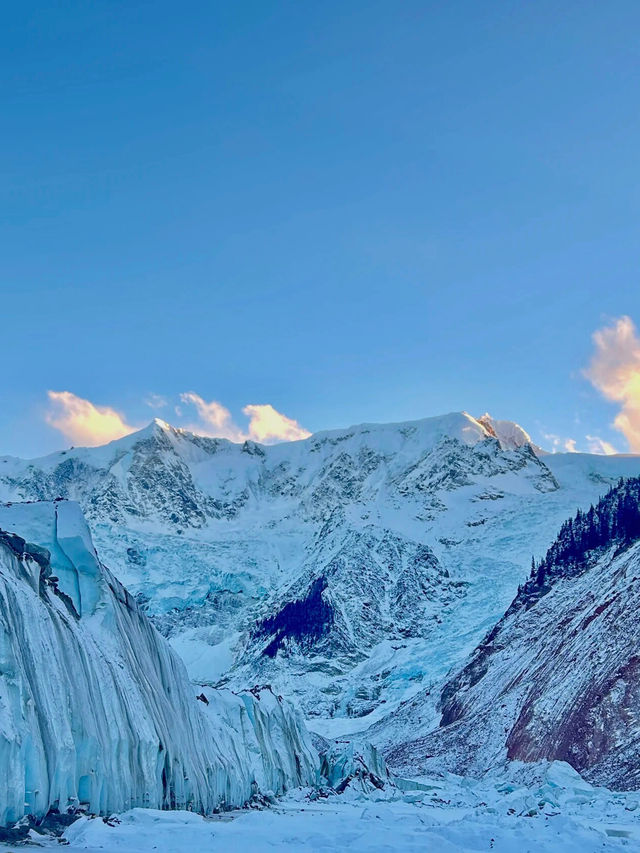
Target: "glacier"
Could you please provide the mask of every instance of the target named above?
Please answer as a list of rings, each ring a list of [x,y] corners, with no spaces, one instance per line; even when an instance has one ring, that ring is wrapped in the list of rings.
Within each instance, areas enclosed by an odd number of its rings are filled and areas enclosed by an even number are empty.
[[[0,457],[0,497],[1,501],[67,498],[81,503],[100,554],[183,659],[193,681],[236,689],[269,682],[277,692],[300,702],[313,729],[331,738],[366,730],[384,748],[403,738],[403,725],[426,732],[438,724],[437,695],[452,668],[458,667],[509,605],[534,556],[545,552],[561,522],[579,506],[586,507],[621,476],[640,473],[639,457],[601,457],[585,454],[544,454],[531,445],[527,431],[508,421],[456,413],[413,422],[363,425],[316,434],[305,440],[270,446],[205,438],[156,420],[143,430],[99,448],[71,448],[34,461]],[[316,616],[309,632],[296,628],[296,604],[311,603]],[[420,706],[420,715],[404,713],[413,698]]]
[[[259,791],[279,794],[291,787],[319,782],[319,760],[299,713],[268,688],[238,693],[205,689],[198,698],[180,659],[149,621],[130,594],[98,558],[79,505],[62,500],[0,506],[0,825],[8,825],[27,815],[40,818],[50,810],[81,806],[98,815],[135,808],[188,808],[204,813],[244,803]]]
[[[452,776],[423,778],[408,791],[395,790],[391,797],[380,791],[372,795],[354,791],[312,802],[303,791],[290,792],[273,808],[263,811],[247,810],[206,819],[192,813],[133,809],[108,822],[83,816],[65,832],[69,853],[104,850],[139,853],[161,849],[165,853],[189,853],[195,849],[223,853],[233,850],[261,853],[281,849],[303,853],[341,853],[347,848],[355,853],[388,853],[392,851],[452,853],[475,853],[494,850],[498,853],[559,853],[596,853],[637,850],[640,840],[640,823],[638,819],[638,794],[615,794],[589,784],[563,762],[516,769],[512,776],[496,776],[480,780]]]
[[[0,781],[0,825],[68,809],[84,815],[64,833],[71,849],[153,850],[161,832],[163,849],[180,853],[196,844],[220,850],[239,845],[342,849],[345,830],[353,850],[422,849],[427,842],[441,849],[621,849],[639,839],[637,796],[596,788],[562,762],[540,763],[540,757],[575,759],[565,751],[506,753],[503,734],[524,700],[517,685],[532,659],[539,664],[538,712],[524,727],[539,747],[563,689],[569,706],[597,666],[610,672],[614,687],[606,713],[619,750],[608,764],[602,759],[589,779],[620,787],[616,755],[633,770],[636,739],[631,706],[621,701],[616,667],[634,663],[635,622],[624,602],[633,599],[637,549],[603,558],[591,569],[598,595],[587,578],[562,582],[538,606],[501,620],[528,573],[532,554],[542,555],[575,507],[586,508],[622,476],[640,475],[640,457],[545,453],[513,422],[458,413],[416,422],[352,427],[273,447],[204,438],[159,422],[102,448],[73,448],[38,460],[0,459],[0,588]],[[463,695],[469,713],[443,728],[443,689],[451,689],[494,625],[500,641],[491,654],[489,671]],[[266,811],[230,812],[235,806],[275,804]],[[569,639],[553,634],[557,622],[572,626]],[[292,696],[306,712],[310,735],[300,711],[279,695]],[[390,777],[385,758],[408,778]],[[117,813],[107,824],[91,816]],[[622,629],[627,644],[610,641]],[[588,643],[576,632],[586,624]],[[589,665],[574,668],[582,653]]]

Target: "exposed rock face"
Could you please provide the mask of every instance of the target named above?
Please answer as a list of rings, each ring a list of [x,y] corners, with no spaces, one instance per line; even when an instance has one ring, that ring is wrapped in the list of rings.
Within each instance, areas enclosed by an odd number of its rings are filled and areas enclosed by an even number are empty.
[[[81,805],[102,814],[138,806],[161,808],[190,808],[208,813],[222,804],[242,805],[258,787],[274,791],[317,781],[319,763],[299,715],[268,691],[235,695],[228,691],[206,691],[206,702],[198,702],[183,665],[124,588],[98,560],[79,506],[62,501],[0,507],[0,590],[0,826],[14,822],[25,813],[40,817],[50,809]],[[25,537],[37,539],[38,545],[30,544]]]
[[[444,765],[458,772],[482,772],[506,760],[565,760],[591,781],[617,789],[640,788],[640,541],[640,479],[616,486],[590,513],[581,513],[567,525],[501,620],[472,655],[467,665],[443,689],[441,728],[426,737],[405,743],[392,750],[388,758],[393,766]]]
[[[299,600],[288,601],[274,616],[267,617],[258,623],[253,634],[254,640],[266,635],[270,640],[261,652],[271,658],[275,657],[279,649],[288,641],[296,642],[303,648],[313,645],[319,641],[322,636],[331,630],[335,618],[331,605],[324,600],[323,595],[328,583],[323,576],[314,580],[306,594]]]

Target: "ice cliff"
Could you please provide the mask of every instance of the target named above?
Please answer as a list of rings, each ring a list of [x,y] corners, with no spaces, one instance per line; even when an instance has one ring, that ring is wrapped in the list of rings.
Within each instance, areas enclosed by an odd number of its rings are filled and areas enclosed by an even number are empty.
[[[279,793],[291,786],[314,783],[318,777],[318,758],[297,712],[268,689],[238,694],[207,689],[198,698],[182,663],[128,593],[98,559],[80,507],[64,500],[0,506],[0,825],[6,825],[26,814],[41,816],[51,810],[84,804],[91,812],[109,813],[134,807],[189,808],[206,813],[225,805],[241,805],[259,790]]]

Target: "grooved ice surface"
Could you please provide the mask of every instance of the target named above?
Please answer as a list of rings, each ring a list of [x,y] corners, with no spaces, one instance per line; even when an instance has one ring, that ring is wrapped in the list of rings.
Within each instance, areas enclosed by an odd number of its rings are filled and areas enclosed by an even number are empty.
[[[121,584],[99,563],[79,507],[62,501],[0,507],[0,529],[17,535],[0,534],[0,825],[11,823],[26,813],[43,815],[51,808],[86,803],[92,812],[109,813],[137,806],[191,808],[208,813],[223,803],[241,806],[258,788],[280,792],[291,786],[315,783],[319,763],[299,715],[269,690],[236,695],[228,691],[206,690],[207,703],[198,700],[181,661]]]

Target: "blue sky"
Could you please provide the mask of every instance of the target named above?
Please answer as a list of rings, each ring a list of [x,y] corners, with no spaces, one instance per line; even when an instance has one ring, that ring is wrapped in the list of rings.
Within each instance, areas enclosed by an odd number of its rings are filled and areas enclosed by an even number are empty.
[[[592,383],[582,373],[593,356],[592,333],[627,315],[626,347],[611,339],[607,359],[619,354],[634,378],[638,351],[633,323],[639,324],[640,7],[634,2],[324,2],[25,2],[7,5],[0,34],[1,257],[3,309],[0,452],[33,456],[72,443],[52,426],[50,390],[68,392],[97,406],[114,408],[129,427],[143,424],[156,414],[181,425],[210,414],[179,395],[192,391],[205,404],[217,400],[246,431],[245,405],[268,404],[311,431],[365,421],[404,420],[461,409],[517,420],[543,445],[573,440],[586,449],[591,434],[626,451],[631,433],[612,426],[614,418],[637,403],[631,383],[616,395],[603,377]]]

